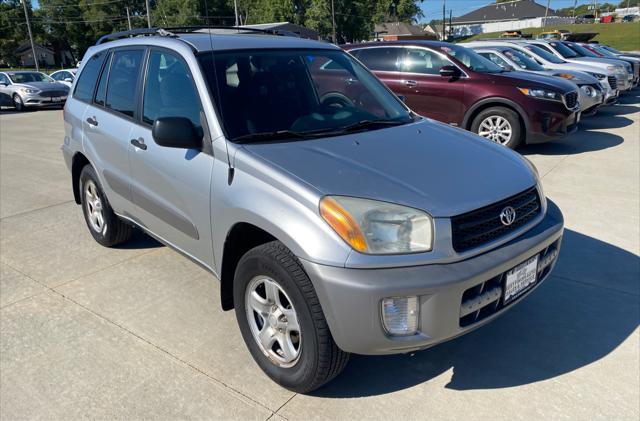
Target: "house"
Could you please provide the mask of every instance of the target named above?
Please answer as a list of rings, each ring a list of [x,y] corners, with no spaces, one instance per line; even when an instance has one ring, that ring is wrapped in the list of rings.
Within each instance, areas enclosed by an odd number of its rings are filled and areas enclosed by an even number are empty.
[[[437,39],[437,35],[426,31],[423,27],[402,22],[387,22],[385,23],[375,24],[374,29],[373,40],[378,41],[414,40],[420,39],[427,40],[432,40]]]
[[[297,36],[303,38],[318,40],[319,36],[317,32],[306,27],[288,22],[276,22],[274,23],[254,24],[246,25],[242,25],[242,27],[265,30],[272,30],[280,32],[283,34],[289,34]]]
[[[494,2],[452,20],[452,32],[455,37],[475,35],[481,33],[517,30],[534,27],[542,27],[546,25],[573,23],[575,19],[567,17],[559,17],[556,11],[552,9],[547,9],[546,5],[539,4],[532,0],[516,0],[499,3]]]
[[[35,42],[34,46],[38,64],[43,67],[53,67],[55,64],[55,56],[54,51],[49,48]],[[33,54],[30,42],[22,42],[16,50],[15,53],[19,60],[20,65],[24,67],[31,67],[35,66],[35,62],[33,58]]]

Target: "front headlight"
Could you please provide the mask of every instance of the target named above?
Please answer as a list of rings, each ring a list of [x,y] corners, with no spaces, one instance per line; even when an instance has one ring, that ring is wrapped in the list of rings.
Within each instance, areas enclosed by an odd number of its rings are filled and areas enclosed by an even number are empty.
[[[589,97],[595,97],[597,94],[597,92],[592,86],[588,85],[584,85],[580,86],[580,88],[585,95]]]
[[[20,90],[23,92],[27,93],[34,94],[39,92],[39,90],[30,88],[21,88]]]
[[[414,253],[431,251],[433,243],[433,222],[431,217],[423,211],[395,204],[373,200],[341,196],[327,196],[320,200],[320,214],[336,233],[356,251],[368,254],[391,254]]]
[[[524,94],[533,97],[541,99],[553,100],[558,101],[562,101],[562,95],[556,92],[543,89],[533,88],[517,88]]]
[[[608,70],[616,74],[626,74],[626,70],[621,66],[607,66],[607,70]]]
[[[603,80],[607,78],[608,77],[604,74],[597,73],[593,73],[587,72],[591,75],[595,77],[599,80]]]

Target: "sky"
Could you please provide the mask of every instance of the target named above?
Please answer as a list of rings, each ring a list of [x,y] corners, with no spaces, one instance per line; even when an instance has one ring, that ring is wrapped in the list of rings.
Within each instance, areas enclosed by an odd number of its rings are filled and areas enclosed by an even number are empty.
[[[445,5],[447,12],[447,19],[449,15],[449,10],[453,10],[453,17],[460,16],[472,11],[483,6],[495,2],[490,0],[445,0]],[[429,22],[434,19],[442,19],[442,0],[424,0],[421,5],[424,15],[420,22]],[[550,9],[559,9],[574,6],[574,0],[550,0]],[[588,3],[592,4],[594,0],[577,0],[577,5]],[[546,5],[546,0],[537,0],[538,4]],[[620,0],[608,0],[612,3],[618,3]]]

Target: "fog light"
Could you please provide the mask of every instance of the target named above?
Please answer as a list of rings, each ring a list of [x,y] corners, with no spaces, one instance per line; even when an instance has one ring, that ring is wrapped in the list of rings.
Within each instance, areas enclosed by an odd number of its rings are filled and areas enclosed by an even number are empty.
[[[386,331],[391,335],[397,336],[412,335],[416,333],[418,328],[418,319],[419,313],[418,304],[418,300],[416,296],[408,297],[390,297],[382,300],[382,306],[383,324]]]

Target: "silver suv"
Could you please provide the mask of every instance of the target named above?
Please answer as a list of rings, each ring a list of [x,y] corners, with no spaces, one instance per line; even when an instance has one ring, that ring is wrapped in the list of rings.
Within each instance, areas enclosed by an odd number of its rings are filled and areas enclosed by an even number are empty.
[[[128,240],[135,226],[198,263],[219,278],[222,309],[233,309],[248,349],[261,368],[278,383],[297,392],[310,392],[334,378],[346,366],[349,354],[395,354],[424,349],[477,328],[504,312],[544,281],[556,263],[563,231],[563,214],[544,196],[535,167],[518,154],[471,133],[415,115],[356,59],[331,44],[246,31],[189,29],[143,30],[107,36],[88,50],[65,108],[64,158],[71,171],[74,199],[81,206],[90,232],[98,243],[109,247]]]

